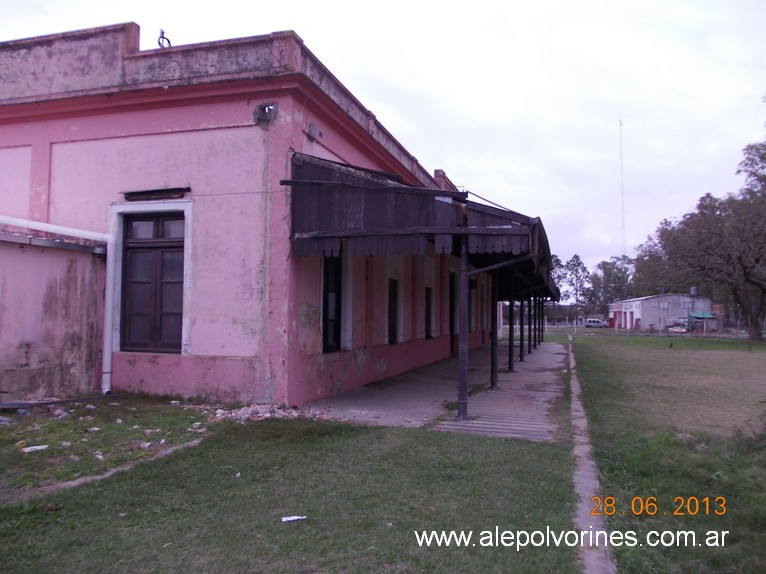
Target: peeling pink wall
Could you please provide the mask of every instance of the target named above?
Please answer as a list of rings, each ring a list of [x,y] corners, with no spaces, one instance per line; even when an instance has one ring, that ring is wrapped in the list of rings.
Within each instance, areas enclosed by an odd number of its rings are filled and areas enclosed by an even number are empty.
[[[49,397],[93,394],[98,392],[101,354],[100,347],[103,316],[103,256],[0,241],[0,363],[0,389],[8,392],[2,396],[4,401]]]
[[[29,218],[29,194],[22,191],[30,189],[30,179],[32,171],[31,146],[26,145],[15,147],[0,147],[0,199],[0,209],[3,215],[20,218]]]
[[[27,185],[30,208],[55,224],[109,233],[109,207],[126,204],[121,192],[172,187],[191,187],[187,198],[193,202],[192,233],[186,244],[191,253],[187,305],[183,310],[189,336],[182,355],[120,352],[116,340],[112,381],[114,389],[250,402],[303,403],[389,376],[449,356],[447,270],[457,264],[450,258],[432,258],[428,272],[423,257],[353,258],[351,269],[351,319],[346,328],[352,349],[331,355],[321,354],[321,259],[294,259],[290,251],[290,193],[278,181],[290,177],[290,148],[338,158],[352,157],[371,168],[382,167],[370,160],[362,161],[357,147],[323,123],[322,145],[306,137],[305,124],[310,114],[287,99],[281,99],[278,118],[268,131],[252,124],[253,102],[234,101],[157,110],[140,109],[101,116],[49,120],[37,127],[3,127],[3,141],[12,143],[17,156],[47,158],[49,163],[33,163],[31,179],[17,173],[15,188]],[[389,276],[400,281],[400,344],[387,345],[387,288]],[[428,274],[434,289],[434,340],[424,340],[423,288]],[[49,172],[48,186],[33,186]],[[23,211],[23,202],[18,202],[17,212]]]
[[[185,397],[224,402],[242,402],[247,404],[284,402],[273,394],[274,386],[268,375],[265,359],[258,357],[222,357],[184,356],[173,354],[115,353],[113,361],[113,377],[119,381],[118,389],[122,391]]]
[[[0,57],[17,79],[0,87],[0,131],[0,214],[104,233],[119,231],[110,216],[127,205],[122,192],[190,187],[191,212],[183,314],[185,338],[181,355],[121,352],[115,337],[112,383],[114,389],[240,401],[301,404],[448,356],[448,269],[456,263],[448,257],[433,258],[427,270],[422,257],[353,258],[349,267],[351,320],[345,327],[349,350],[331,354],[321,353],[321,263],[319,258],[294,259],[290,242],[290,191],[279,181],[290,177],[292,151],[373,169],[396,172],[409,183],[434,184],[430,176],[303,46],[294,33],[280,33],[258,38],[137,53],[138,27],[127,25],[50,37],[47,52],[31,40],[0,45]],[[72,336],[80,341],[78,365],[88,364],[86,371],[62,367],[53,388],[62,391],[62,381],[75,381],[70,391],[98,386],[91,359],[100,351],[100,334],[94,326],[103,301],[104,265],[97,257],[29,250],[20,258],[17,246],[0,241],[0,336],[0,368],[21,372],[28,361],[21,343],[33,341],[48,362]],[[400,280],[400,343],[387,345],[387,278]],[[424,340],[422,291],[428,276],[434,287],[434,340]],[[257,105],[268,102],[279,106],[275,121],[263,126],[254,116]],[[161,212],[169,206],[158,200],[147,207]],[[53,313],[49,292],[62,304]],[[24,307],[23,319],[14,314],[18,305]],[[119,312],[114,332],[119,336]],[[471,346],[480,339],[471,333]]]
[[[9,171],[10,178],[0,188],[3,215],[27,217],[36,210],[35,219],[84,230],[109,232],[109,206],[125,204],[122,191],[190,186],[193,205],[192,236],[186,239],[191,258],[188,305],[183,312],[189,335],[183,356],[170,359],[152,354],[132,354],[155,371],[150,378],[139,360],[124,361],[118,351],[112,382],[114,390],[133,388],[152,380],[154,393],[230,397],[265,402],[284,398],[283,378],[279,371],[284,361],[273,347],[284,347],[286,295],[283,289],[288,241],[289,206],[284,189],[278,185],[288,162],[287,146],[275,130],[270,133],[253,124],[253,101],[116,113],[108,116],[52,119],[41,124],[0,126],[0,162],[23,167]],[[43,309],[29,302],[27,315],[33,322],[40,319]],[[7,287],[19,297],[23,296],[25,286],[15,281]],[[51,279],[43,264],[33,280]],[[5,269],[14,267],[4,254],[0,264]],[[160,201],[152,205],[159,211],[168,208]],[[273,177],[268,171],[273,163],[278,166]],[[35,186],[33,182],[46,180],[46,186]],[[96,385],[99,377],[93,376],[89,384]],[[39,159],[30,165],[30,156]]]
[[[290,283],[295,286],[291,325],[294,333],[291,337],[289,380],[303,383],[288,386],[287,402],[291,405],[300,405],[450,357],[450,340],[448,326],[448,274],[438,274],[437,268],[448,269],[458,261],[449,255],[430,259],[419,256],[401,257],[352,257],[343,261],[351,266],[346,272],[351,276],[352,293],[343,293],[344,311],[350,311],[352,316],[342,336],[352,341],[352,346],[335,353],[322,353],[321,322],[321,264],[319,258],[298,258],[292,270]],[[399,279],[402,339],[392,346],[387,341],[388,277]],[[427,279],[433,289],[434,338],[425,340],[424,288]],[[483,344],[488,336],[487,332],[474,329],[469,334],[469,348]],[[482,324],[477,306],[475,326]],[[484,313],[486,319],[490,309],[485,304]]]

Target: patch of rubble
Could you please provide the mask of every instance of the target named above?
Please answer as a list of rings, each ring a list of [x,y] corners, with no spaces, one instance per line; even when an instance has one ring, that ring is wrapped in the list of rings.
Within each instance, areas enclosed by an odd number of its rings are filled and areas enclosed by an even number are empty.
[[[316,420],[350,420],[344,417],[335,416],[331,409],[315,410],[293,407],[287,407],[272,405],[251,405],[234,409],[229,409],[218,407],[208,407],[203,409],[213,411],[209,416],[209,422],[232,421],[244,423],[250,421],[274,419],[297,419],[302,418]]]
[[[197,411],[207,418],[207,423],[226,421],[243,422],[273,419],[294,419],[331,420],[350,422],[357,422],[356,418],[333,412],[331,407],[315,410],[315,409],[268,404],[257,404],[236,408],[228,408],[224,405],[216,404],[186,404],[182,401],[170,399],[169,404],[175,407]],[[93,411],[98,408],[93,404],[85,401],[73,403],[67,406],[55,404],[43,405],[29,409],[18,409],[17,414],[24,416],[28,415],[31,409],[41,409],[54,419],[62,419],[70,416],[72,407],[84,407],[86,411]],[[196,422],[186,431],[202,433],[207,432],[202,423]],[[147,429],[142,431],[145,437],[161,431],[159,429]],[[0,424],[15,424],[15,419],[5,418],[0,419]],[[93,420],[92,415],[79,416],[77,420],[86,421]],[[89,427],[86,432],[97,433],[102,429],[96,427]],[[125,424],[122,418],[116,418],[115,424]],[[121,403],[109,402],[108,406],[119,407]],[[137,425],[133,425],[127,430],[137,430],[141,428]],[[127,410],[135,411],[136,407],[131,407]]]

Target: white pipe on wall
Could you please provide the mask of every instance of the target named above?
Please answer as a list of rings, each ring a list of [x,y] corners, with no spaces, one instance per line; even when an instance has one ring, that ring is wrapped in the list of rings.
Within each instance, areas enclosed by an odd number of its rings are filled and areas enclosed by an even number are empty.
[[[111,394],[112,355],[114,315],[114,303],[115,281],[116,276],[115,269],[116,254],[115,249],[116,242],[114,235],[107,235],[106,271],[105,284],[104,317],[102,338],[103,342],[102,347],[102,365],[101,386],[103,395]]]
[[[115,271],[115,248],[116,242],[113,235],[63,226],[31,220],[0,215],[0,224],[21,228],[45,232],[81,239],[106,243],[107,248],[106,255],[105,297],[104,308],[101,386],[103,394],[109,394],[111,390],[112,344],[113,315]]]
[[[109,235],[107,234],[63,226],[42,222],[26,219],[0,215],[0,224],[10,225],[16,227],[58,234],[81,239],[104,242],[108,242]]]

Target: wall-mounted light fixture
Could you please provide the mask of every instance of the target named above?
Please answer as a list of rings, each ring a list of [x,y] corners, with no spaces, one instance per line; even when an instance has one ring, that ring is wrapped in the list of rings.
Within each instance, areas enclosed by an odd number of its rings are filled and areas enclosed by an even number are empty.
[[[264,102],[256,106],[253,112],[253,116],[255,123],[265,130],[268,129],[269,125],[276,119],[278,110],[278,102]]]
[[[310,141],[314,141],[319,138],[323,138],[323,132],[319,130],[313,122],[308,125],[306,132],[307,137]]]

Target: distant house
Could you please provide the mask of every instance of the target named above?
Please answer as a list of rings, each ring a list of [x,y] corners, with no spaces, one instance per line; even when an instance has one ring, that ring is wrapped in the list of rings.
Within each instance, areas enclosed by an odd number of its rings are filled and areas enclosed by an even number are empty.
[[[612,302],[609,306],[609,318],[610,326],[620,329],[645,331],[649,330],[664,331],[673,326],[688,328],[697,321],[710,321],[714,318],[711,312],[711,299],[683,294],[663,294]],[[702,329],[710,325],[702,324]]]
[[[430,175],[291,32],[139,52],[139,26],[124,24],[0,44],[0,386],[6,397],[70,395],[120,390],[234,401],[298,405],[436,361],[490,340],[494,301],[513,299],[541,303],[558,295],[550,276],[551,256],[545,231],[539,219],[469,201],[440,169]]]

